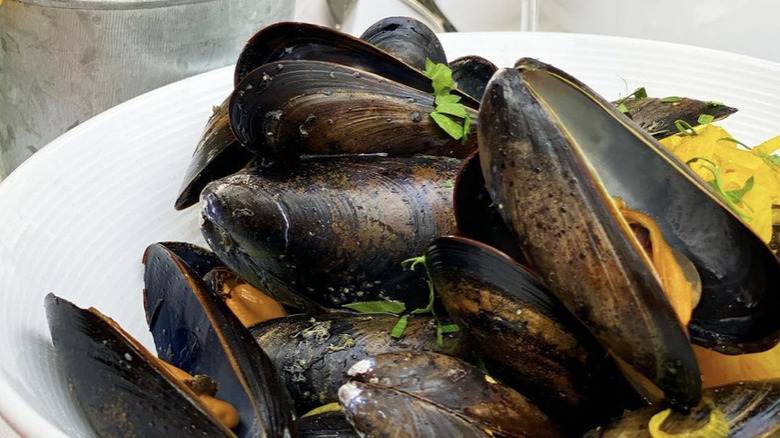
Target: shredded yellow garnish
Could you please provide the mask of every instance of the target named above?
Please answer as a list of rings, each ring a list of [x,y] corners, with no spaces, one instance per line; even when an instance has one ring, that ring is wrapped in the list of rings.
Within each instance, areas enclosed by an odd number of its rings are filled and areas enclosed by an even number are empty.
[[[727,438],[729,430],[728,424],[722,412],[709,400],[705,400],[706,405],[710,408],[710,414],[707,423],[700,428],[695,430],[676,433],[667,433],[661,430],[661,426],[671,413],[670,408],[662,411],[652,417],[648,424],[648,428],[650,435],[654,438]]]
[[[339,402],[331,402],[333,403],[326,404],[313,409],[301,416],[303,418],[316,415],[327,412],[337,411],[341,411],[341,406]]]
[[[717,171],[725,191],[738,191],[744,189],[748,180],[753,177],[752,187],[740,199],[736,204],[736,212],[757,235],[767,244],[772,238],[772,224],[780,224],[780,215],[772,210],[780,208],[780,166],[772,162],[770,156],[780,148],[780,136],[771,139],[749,150],[744,148],[734,141],[729,133],[722,128],[711,124],[695,127],[697,135],[674,135],[661,140],[660,143],[674,154],[681,161],[690,163],[691,169],[708,183],[715,179],[713,168]]]

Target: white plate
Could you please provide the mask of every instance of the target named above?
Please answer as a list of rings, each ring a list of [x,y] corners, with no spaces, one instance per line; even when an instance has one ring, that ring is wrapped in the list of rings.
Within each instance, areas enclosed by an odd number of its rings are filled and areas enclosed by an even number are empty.
[[[0,186],[0,362],[0,412],[22,435],[55,437],[92,435],[68,393],[51,344],[43,307],[43,296],[52,291],[83,306],[94,306],[104,311],[151,347],[142,312],[142,251],[151,242],[176,239],[203,243],[198,230],[197,209],[177,213],[172,207],[185,167],[213,105],[219,103],[231,89],[231,68],[225,68],[166,86],[107,111],[60,137],[17,169]],[[532,55],[574,74],[611,100],[642,85],[654,96],[679,95],[721,101],[741,109],[725,123],[735,137],[750,145],[780,133],[780,64],[726,53],[671,44],[619,38],[566,34],[507,34],[446,34],[442,38],[450,59],[472,53],[480,54],[503,66],[511,66],[517,58]]]

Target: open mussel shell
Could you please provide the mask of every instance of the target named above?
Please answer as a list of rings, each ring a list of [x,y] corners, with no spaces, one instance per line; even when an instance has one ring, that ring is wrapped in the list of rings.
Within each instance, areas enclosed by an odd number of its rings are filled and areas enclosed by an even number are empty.
[[[235,76],[236,88],[250,72],[265,64],[281,61],[304,60],[325,61],[352,67],[358,70],[373,73],[395,82],[429,93],[433,93],[432,81],[420,71],[369,43],[331,28],[306,23],[290,22],[283,22],[268,26],[257,33],[248,41],[241,53],[237,62]],[[453,89],[453,93],[461,96],[463,105],[478,109],[479,103],[468,95]]]
[[[628,406],[636,406],[639,400],[606,353],[583,326],[561,305],[541,283],[537,276],[495,249],[475,241],[459,237],[441,237],[433,240],[425,255],[434,286],[449,314],[469,336],[470,343],[494,375],[527,396],[552,417],[566,426],[569,431],[582,431],[608,420]]]
[[[458,235],[484,243],[508,255],[518,262],[525,264],[524,256],[515,241],[512,231],[508,228],[492,200],[486,187],[478,152],[476,152],[464,160],[454,184],[453,204],[456,220]]]
[[[237,87],[230,102],[230,122],[235,135],[244,146],[262,156],[285,162],[292,162],[302,155],[386,153],[391,156],[407,156],[421,154],[464,158],[476,149],[476,137],[472,136],[464,143],[449,136],[430,116],[435,107],[433,95],[358,69],[328,62],[302,60],[298,61],[283,61],[262,66],[251,72]],[[476,111],[467,109],[475,120]]]
[[[250,327],[250,331],[258,343],[269,356],[280,374],[295,402],[297,412],[302,414],[320,406],[338,401],[337,390],[347,379],[346,371],[354,364],[370,356],[390,352],[409,350],[435,351],[460,356],[467,354],[459,333],[446,334],[441,345],[437,341],[435,320],[429,316],[410,316],[404,335],[400,339],[392,338],[391,333],[399,318],[389,314],[358,314],[347,312],[329,312],[315,317],[310,315],[294,315],[269,321]]]
[[[244,171],[213,183],[204,190],[202,198],[202,232],[209,245],[225,264],[250,283],[282,302],[303,309],[317,310],[318,306],[337,307],[353,302],[392,299],[404,301],[410,309],[426,306],[429,294],[424,274],[403,269],[402,261],[422,252],[433,236],[453,233],[455,228],[451,202],[452,186],[460,161],[455,159],[430,157],[387,158],[373,157],[324,157],[308,159],[291,168]]]
[[[45,300],[46,312],[52,338],[60,361],[64,366],[70,388],[90,425],[99,436],[150,437],[191,436],[199,435],[231,437],[235,435],[212,417],[202,406],[194,393],[163,369],[146,349],[117,326],[114,322],[93,309],[83,309],[50,293]]]
[[[436,63],[447,63],[445,52],[437,36],[427,25],[412,17],[386,17],[371,25],[359,38],[379,48],[421,71],[425,70],[426,58]]]
[[[699,126],[699,117],[703,114],[712,115],[716,121],[721,120],[736,112],[737,109],[715,102],[707,102],[683,97],[670,99],[664,99],[648,97],[646,98],[631,98],[618,101],[626,108],[624,114],[640,127],[656,138],[663,138],[679,133],[676,123],[679,119],[692,126]]]
[[[584,143],[591,144],[631,172],[629,177],[641,181],[645,188],[672,190],[676,185],[645,180],[664,177],[650,170],[635,167],[648,165],[647,159],[630,155],[625,144],[632,138],[607,122],[614,116],[573,86],[570,80],[562,80],[539,62],[536,68],[500,70],[492,79],[483,99],[480,117],[490,124],[478,131],[481,162],[487,186],[505,221],[516,236],[526,257],[558,299],[580,320],[604,347],[659,387],[674,404],[684,409],[697,403],[701,395],[701,381],[696,361],[686,335],[647,257],[609,196],[626,195],[624,190],[608,194],[591,168],[594,158],[581,151]],[[636,196],[626,196],[625,200],[630,207],[647,211],[634,203]],[[548,98],[541,102],[536,88]],[[640,138],[645,136],[631,124]],[[558,105],[552,111],[549,100]],[[613,142],[613,136],[624,141]],[[616,116],[625,117],[614,109]]]
[[[486,86],[490,79],[497,70],[497,68],[493,63],[486,59],[475,55],[464,56],[449,63],[453,79],[458,89],[468,94],[478,101],[482,99]]]
[[[295,432],[294,415],[288,395],[266,354],[261,350],[249,333],[216,294],[208,288],[199,275],[183,259],[192,259],[186,253],[181,257],[165,244],[152,244],[145,252],[144,302],[148,323],[160,358],[193,375],[204,374],[213,378],[218,384],[217,396],[233,405],[239,413],[240,422],[236,432],[240,436],[289,436]]]
[[[742,382],[704,390],[702,404],[687,414],[671,413],[658,429],[673,436],[708,436],[697,432],[707,428],[710,410],[713,406],[721,412],[728,427],[728,437],[735,438],[777,437],[780,432],[780,380],[757,382]],[[654,405],[626,413],[623,417],[604,428],[600,428],[587,434],[585,438],[652,438],[648,426],[652,417],[666,408],[662,405]],[[706,405],[708,400],[712,406]]]
[[[340,399],[349,419],[358,431],[369,436],[385,436],[396,433],[400,436],[468,436],[545,437],[562,436],[557,426],[546,415],[519,393],[495,380],[475,367],[455,357],[424,351],[403,351],[374,356],[357,363],[349,369],[350,381],[339,390]]]
[[[212,181],[236,172],[246,166],[253,160],[254,156],[249,150],[241,146],[233,134],[228,117],[229,97],[219,106],[214,108],[214,113],[209,119],[189,164],[175,204],[176,210],[182,210],[197,203],[201,191],[205,185]]]
[[[679,161],[618,111],[587,87],[565,73],[534,60],[521,62],[521,85],[539,98],[534,109],[524,111],[530,116],[534,112],[549,114],[548,127],[531,129],[537,138],[532,147],[542,153],[543,138],[555,144],[571,143],[577,145],[577,158],[572,157],[569,162],[592,166],[592,170],[578,174],[562,172],[563,189],[560,206],[568,207],[567,194],[575,187],[583,187],[587,181],[597,181],[602,187],[599,197],[610,196],[622,198],[630,208],[644,212],[655,220],[668,244],[691,260],[699,272],[702,284],[701,300],[688,327],[695,343],[729,354],[762,351],[774,346],[780,337],[780,318],[776,318],[776,309],[780,308],[780,263],[770,250],[715,194],[689,167]],[[543,162],[529,165],[531,173],[545,166]],[[538,173],[534,179],[547,186],[550,177],[543,180]],[[561,129],[567,132],[565,136],[550,131]],[[572,215],[558,214],[563,221]],[[484,170],[496,163],[483,163]],[[580,183],[571,182],[575,177]]]

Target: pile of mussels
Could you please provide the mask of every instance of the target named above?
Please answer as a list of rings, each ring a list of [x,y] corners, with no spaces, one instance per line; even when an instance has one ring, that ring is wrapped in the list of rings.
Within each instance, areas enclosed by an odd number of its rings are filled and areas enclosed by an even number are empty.
[[[679,105],[658,105],[653,99],[624,101],[630,108],[625,114],[568,74],[531,58],[499,71],[485,59],[469,57],[450,62],[459,97],[476,125],[467,141],[453,140],[430,118],[435,102],[431,80],[423,72],[425,60],[447,63],[440,43],[430,30],[410,19],[390,18],[375,24],[359,40],[330,29],[302,23],[279,23],[261,30],[247,44],[237,63],[234,92],[214,113],[195,152],[176,206],[180,210],[201,201],[203,234],[213,252],[184,243],[154,243],[146,251],[144,305],[160,358],[193,375],[208,375],[206,390],[171,380],[171,373],[108,318],[51,295],[45,301],[51,332],[77,400],[96,432],[104,436],[543,436],[651,436],[649,421],[666,408],[674,411],[652,435],[707,431],[714,437],[727,432],[712,419],[722,414],[731,436],[769,436],[780,428],[780,381],[748,382],[703,390],[691,342],[730,355],[773,348],[780,334],[780,265],[771,251],[686,167],[663,150],[648,131],[658,133],[679,118],[694,124],[705,103],[686,99]],[[652,217],[675,252],[691,262],[701,298],[686,328],[676,316],[642,243],[617,210],[613,196]],[[220,298],[223,283],[232,276],[259,288],[298,313],[244,327]],[[353,302],[402,300],[409,308],[425,308],[430,299],[429,278],[438,296],[433,315],[410,315],[402,338],[391,337],[398,315],[356,313],[342,307]],[[240,417],[232,431],[213,418],[197,399],[200,390],[233,404]],[[404,270],[401,261],[423,253],[427,270]],[[444,314],[461,328],[436,339]],[[303,417],[312,409],[336,402],[339,407]],[[718,118],[734,111],[721,107]]]

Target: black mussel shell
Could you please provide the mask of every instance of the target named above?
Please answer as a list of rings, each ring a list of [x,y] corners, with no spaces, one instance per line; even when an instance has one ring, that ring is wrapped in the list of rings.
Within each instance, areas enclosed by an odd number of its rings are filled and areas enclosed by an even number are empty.
[[[303,416],[297,421],[298,434],[298,438],[358,438],[359,436],[352,426],[347,420],[345,414],[340,410],[332,410],[317,414]]]
[[[453,233],[455,228],[451,202],[452,186],[460,161],[448,158],[420,157],[394,159],[374,157],[335,157],[308,159],[291,168],[245,171],[215,182],[205,188],[202,198],[203,233],[207,242],[224,263],[247,281],[283,303],[303,309],[317,310],[320,306],[336,308],[352,302],[391,299],[404,301],[410,309],[424,307],[428,300],[428,286],[422,273],[404,270],[401,261],[420,254],[433,236]]]
[[[648,157],[630,156],[624,143],[635,146],[635,136],[654,141],[631,122],[610,124],[616,117],[620,122],[626,118],[608,102],[599,104],[596,98],[584,93],[585,87],[569,77],[560,80],[558,71],[533,59],[525,69],[502,69],[490,80],[479,115],[489,125],[478,131],[481,164],[488,189],[501,214],[533,268],[543,277],[545,284],[611,354],[628,364],[664,392],[665,396],[681,409],[696,405],[701,397],[701,378],[688,338],[641,246],[620,214],[610,196],[619,196],[632,208],[648,212],[624,186],[608,193],[593,170],[607,160],[621,166],[622,181],[632,181],[656,200],[668,205],[670,197],[655,197],[662,190],[674,190],[676,184],[655,181],[663,176],[649,170]],[[593,148],[607,156],[594,163]],[[628,125],[634,130],[630,137],[622,127]]]
[[[475,367],[454,357],[431,352],[417,351],[403,351],[374,356],[357,363],[348,370],[351,380],[339,390],[339,396],[348,418],[360,432],[369,436],[382,436],[399,433],[403,436],[464,436],[459,434],[447,435],[446,431],[459,431],[480,430],[478,436],[533,437],[551,437],[562,436],[557,427],[546,415],[519,393],[495,380]]]
[[[187,255],[180,257],[166,245],[154,244],[148,247],[145,254],[144,303],[147,317],[159,357],[193,375],[204,374],[213,378],[218,384],[217,397],[229,402],[237,409],[241,420],[237,430],[238,436],[288,436],[295,433],[294,416],[288,394],[266,354],[259,348],[247,330],[224,303],[182,259],[192,259]]]
[[[268,354],[285,383],[295,402],[297,412],[302,414],[322,405],[338,401],[337,389],[347,381],[346,371],[354,364],[372,355],[403,350],[427,350],[447,353],[460,356],[467,354],[460,341],[460,333],[446,334],[441,345],[437,343],[435,319],[428,316],[413,316],[408,319],[408,324],[402,338],[396,339],[391,336],[391,331],[398,321],[398,317],[387,314],[358,314],[346,312],[331,312],[314,317],[310,315],[294,315],[265,322],[251,327],[250,331],[258,343]]]
[[[373,73],[395,82],[429,93],[433,92],[431,80],[420,71],[378,48],[364,41],[333,29],[306,23],[283,22],[267,26],[252,37],[242,51],[236,65],[235,82],[236,88],[249,73],[265,64],[281,61],[303,60],[324,61],[349,66],[358,70]],[[455,89],[453,92],[463,97],[462,103],[472,108],[478,108],[479,102]]]
[[[459,58],[449,63],[449,66],[452,71],[452,76],[457,88],[467,94],[471,96],[478,101],[482,99],[487,84],[497,69],[493,63],[484,58],[473,55]]]
[[[99,436],[148,437],[192,436],[199,435],[232,437],[233,433],[212,418],[196,400],[196,396],[163,371],[149,352],[120,329],[114,322],[92,309],[82,309],[63,299],[50,294],[45,299],[47,317],[53,341],[60,361],[64,366],[70,388],[90,425]]]
[[[676,121],[681,120],[692,126],[699,126],[699,117],[704,114],[713,116],[716,121],[727,117],[737,111],[737,109],[715,102],[708,102],[687,98],[664,99],[647,97],[648,98],[631,98],[618,101],[625,109],[624,114],[641,128],[657,139],[664,138],[679,133]]]
[[[202,278],[208,273],[213,270],[224,266],[217,256],[212,251],[194,244],[186,242],[174,241],[160,242],[156,244],[164,247],[175,255],[191,269],[193,270],[198,277]],[[146,257],[147,253],[145,253],[142,262],[146,264]]]
[[[228,117],[228,98],[219,106],[214,108],[214,113],[210,118],[198,143],[186,171],[184,179],[174,206],[178,210],[182,210],[197,203],[201,191],[205,185],[214,180],[231,174],[245,167],[253,160],[254,156],[249,150],[241,146],[233,134]]]
[[[464,143],[451,137],[429,115],[435,108],[433,95],[389,80],[381,76],[338,64],[307,60],[303,61],[283,61],[258,67],[240,83],[234,93],[230,105],[230,120],[233,131],[242,144],[259,155],[284,162],[292,162],[302,155],[386,153],[391,156],[407,156],[421,154],[464,158],[476,149],[476,136],[472,136]],[[476,120],[476,111],[467,110]]]
[[[521,74],[537,95],[543,95],[544,105],[554,112],[553,118],[565,127],[566,135],[577,140],[582,154],[598,173],[598,178],[609,195],[623,199],[629,207],[643,212],[653,218],[670,246],[684,255],[695,265],[701,278],[702,288],[701,298],[688,327],[693,342],[723,353],[736,354],[762,351],[774,346],[780,338],[780,322],[775,309],[780,308],[780,263],[771,251],[745,224],[686,164],[682,163],[596,93],[564,72],[534,60],[524,60]],[[582,183],[593,176],[579,179]],[[538,140],[536,148],[545,143]]]
[[[359,38],[377,47],[403,61],[409,65],[425,72],[426,58],[436,63],[447,63],[445,52],[437,36],[428,26],[416,19],[409,17],[387,17],[371,25]]]
[[[728,427],[728,438],[738,438],[777,437],[780,432],[780,380],[771,380],[758,382],[743,382],[705,389],[702,403],[687,414],[671,413],[661,425],[660,431],[668,433],[672,436],[707,436],[697,433],[701,428],[706,428],[712,406],[716,407],[723,415]],[[652,417],[667,408],[662,405],[654,405],[627,413],[621,418],[608,426],[588,433],[585,438],[651,438],[648,425]],[[712,432],[709,436],[721,436]]]
[[[450,315],[469,336],[470,343],[479,353],[491,373],[522,393],[570,431],[584,431],[613,417],[629,406],[637,406],[638,398],[608,356],[586,329],[562,306],[542,284],[537,276],[495,249],[475,241],[458,237],[441,237],[433,240],[425,255],[435,288]]]
[[[512,232],[506,225],[498,210],[494,204],[486,187],[478,152],[464,160],[455,182],[453,199],[458,235],[484,243],[498,250],[507,254],[519,263],[526,264],[523,254],[516,243]]]

